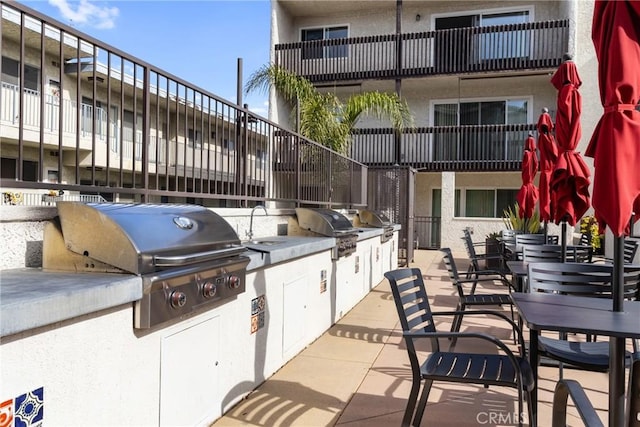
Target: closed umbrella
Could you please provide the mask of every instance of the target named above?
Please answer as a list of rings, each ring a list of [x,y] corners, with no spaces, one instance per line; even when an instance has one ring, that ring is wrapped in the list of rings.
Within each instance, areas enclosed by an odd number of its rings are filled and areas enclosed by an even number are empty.
[[[640,162],[640,114],[637,110],[640,97],[640,1],[603,1],[599,0],[595,2],[592,26],[592,37],[598,61],[598,76],[601,100],[604,112],[594,131],[586,155],[593,157],[595,170],[593,203],[595,214],[601,224],[610,228],[614,236],[613,299],[613,311],[623,311],[623,295],[622,291],[624,234],[629,231],[629,222],[634,220],[632,212],[640,212],[640,173],[638,169]],[[624,421],[624,339],[612,338],[610,342],[610,373],[609,426],[621,426]]]
[[[550,188],[551,176],[557,160],[558,152],[556,144],[553,135],[553,122],[547,108],[544,108],[538,120],[537,126],[538,136],[539,164],[540,171],[539,186],[539,204],[540,220],[544,222],[545,226],[545,235],[547,230],[547,223],[553,219],[552,211],[553,211],[551,190]]]
[[[517,200],[519,207],[519,214],[520,218],[531,218],[538,198],[538,189],[533,182],[538,169],[538,157],[537,159],[535,140],[531,133],[525,142],[522,164],[522,185],[517,195]]]
[[[566,247],[566,224],[575,225],[577,220],[582,217],[590,206],[589,193],[589,182],[590,171],[579,153],[575,151],[581,136],[580,116],[582,107],[582,100],[578,89],[581,83],[575,63],[569,59],[563,62],[553,76],[551,82],[558,91],[555,130],[556,139],[558,146],[558,156],[551,180],[551,188],[554,193],[555,205],[554,219],[556,224],[562,223],[562,237],[563,255]]]

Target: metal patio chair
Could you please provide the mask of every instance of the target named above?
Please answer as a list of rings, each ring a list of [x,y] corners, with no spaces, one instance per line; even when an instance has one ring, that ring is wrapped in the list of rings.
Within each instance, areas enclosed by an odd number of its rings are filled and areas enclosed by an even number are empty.
[[[580,263],[531,263],[528,267],[529,271],[528,278],[529,291],[602,298],[611,298],[612,288],[611,284],[613,268],[611,265]],[[588,371],[607,372],[609,365],[609,342],[577,341],[568,341],[566,334],[561,334],[558,339],[545,336],[539,336],[539,354],[546,357],[560,362],[560,378],[562,378],[562,370],[563,364]],[[640,276],[640,265],[626,265],[624,273],[624,299],[639,300]]]
[[[532,410],[531,392],[535,386],[532,370],[525,356],[514,354],[503,342],[492,336],[481,332],[437,332],[434,316],[457,316],[459,311],[432,312],[429,303],[421,271],[417,268],[404,268],[387,272],[383,275],[389,280],[400,322],[412,372],[412,385],[401,426],[419,426],[426,406],[433,381],[438,381],[479,384],[486,387],[491,385],[511,387],[518,389],[518,413],[522,415],[525,392],[530,417]],[[440,346],[440,339],[449,339],[466,340],[479,339],[495,345],[496,350],[489,354],[443,351]],[[521,349],[525,349],[522,334],[513,321],[503,314],[490,311],[468,311],[466,315],[486,315],[499,317],[510,324],[518,340]],[[431,346],[431,352],[425,358],[418,354],[416,348],[418,341],[427,339]],[[518,425],[522,425],[521,418]]]
[[[507,280],[506,274],[508,274],[508,270],[505,267],[504,259],[501,253],[494,254],[480,253],[476,252],[476,247],[481,245],[484,246],[485,242],[473,242],[469,230],[465,229],[463,238],[469,259],[469,266],[466,275],[467,279],[477,278],[495,277],[497,276],[503,280]],[[492,260],[497,261],[500,269],[481,268],[480,262],[488,262]],[[475,293],[475,283],[471,292],[471,294]]]
[[[591,402],[586,395],[583,388],[580,383],[574,380],[563,379],[557,382],[554,392],[552,410],[552,427],[566,427],[568,397],[570,396],[583,422],[586,427],[604,427],[604,425],[598,416]],[[640,354],[635,354],[632,361],[629,376],[629,383],[627,393],[627,410],[625,427],[640,427]]]
[[[639,241],[634,239],[625,238],[624,245],[623,255],[623,259],[625,264],[629,264],[633,263],[639,246]],[[600,258],[596,259],[599,261],[603,261],[607,263],[612,263],[614,259],[608,258]]]
[[[484,306],[502,306],[507,305],[510,307],[512,320],[514,317],[513,303],[509,294],[511,290],[511,283],[507,280],[499,277],[479,278],[461,279],[458,272],[453,255],[452,254],[450,248],[441,248],[440,251],[443,252],[443,260],[446,266],[450,278],[458,293],[458,303],[456,309],[459,313],[454,318],[451,329],[452,332],[459,332],[463,316],[467,307]],[[509,292],[507,293],[474,293],[475,287],[478,282],[496,282],[500,282],[506,286]],[[472,284],[471,293],[466,293],[463,285]]]
[[[544,234],[518,234],[515,238],[515,246],[514,253],[511,258],[520,260],[522,259],[523,245],[540,245],[547,244],[547,239]]]

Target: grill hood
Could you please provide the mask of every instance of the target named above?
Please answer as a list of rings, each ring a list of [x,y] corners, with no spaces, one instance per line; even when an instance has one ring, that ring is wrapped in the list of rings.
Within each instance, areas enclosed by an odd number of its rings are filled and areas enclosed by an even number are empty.
[[[392,222],[385,214],[380,211],[372,210],[360,210],[358,213],[359,220],[361,224],[369,226],[369,227],[384,228],[392,226]]]
[[[357,231],[347,217],[331,209],[326,209],[296,208],[296,215],[300,228],[314,232],[325,236],[334,237],[346,234],[350,234],[357,233]]]
[[[233,228],[220,216],[206,208],[196,205],[99,203],[57,202],[61,231],[66,249],[132,273],[141,274],[159,270],[163,268],[189,264],[234,255],[245,250]]]

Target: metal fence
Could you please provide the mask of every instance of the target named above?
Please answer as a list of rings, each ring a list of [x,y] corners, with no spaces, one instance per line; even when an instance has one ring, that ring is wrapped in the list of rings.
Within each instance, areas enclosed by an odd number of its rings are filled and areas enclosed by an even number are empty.
[[[2,175],[0,186],[5,189],[61,190],[99,195],[112,199],[147,202],[174,201],[216,206],[244,206],[261,201],[276,201],[283,207],[306,204],[327,207],[360,207],[366,204],[367,167],[250,112],[247,105],[239,106],[18,3],[1,1],[3,64],[0,123],[2,142]]]

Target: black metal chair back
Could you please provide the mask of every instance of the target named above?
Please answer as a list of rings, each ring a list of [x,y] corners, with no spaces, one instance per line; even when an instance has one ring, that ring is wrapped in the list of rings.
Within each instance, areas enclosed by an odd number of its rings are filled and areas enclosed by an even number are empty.
[[[441,248],[440,251],[443,252],[443,260],[453,285],[456,287],[458,295],[458,303],[456,309],[460,313],[455,316],[452,324],[451,331],[455,332],[459,331],[462,323],[464,313],[467,307],[476,306],[509,306],[512,318],[514,317],[513,303],[509,293],[476,293],[475,291],[477,283],[488,282],[494,283],[498,281],[505,285],[508,292],[512,291],[510,281],[497,276],[493,277],[461,279],[453,256],[450,248]],[[464,284],[472,284],[470,292],[465,292]]]
[[[547,235],[546,245],[547,244],[554,244],[554,245],[559,243],[559,236],[557,235]]]
[[[536,292],[557,293],[592,297],[611,298],[613,269],[612,265],[580,263],[565,263],[561,265],[554,263],[530,263],[528,267],[528,280],[530,292]],[[638,299],[638,291],[640,284],[640,265],[629,265],[624,267],[623,284],[624,299]]]
[[[639,243],[638,240],[633,240],[625,237],[624,246],[624,253],[623,258],[625,263],[629,264],[633,263],[635,257],[638,250]]]
[[[530,263],[537,262],[576,262],[580,263],[585,262],[591,262],[591,247],[575,245],[569,246],[566,247],[566,260],[562,259],[562,245],[523,245],[523,261]]]

